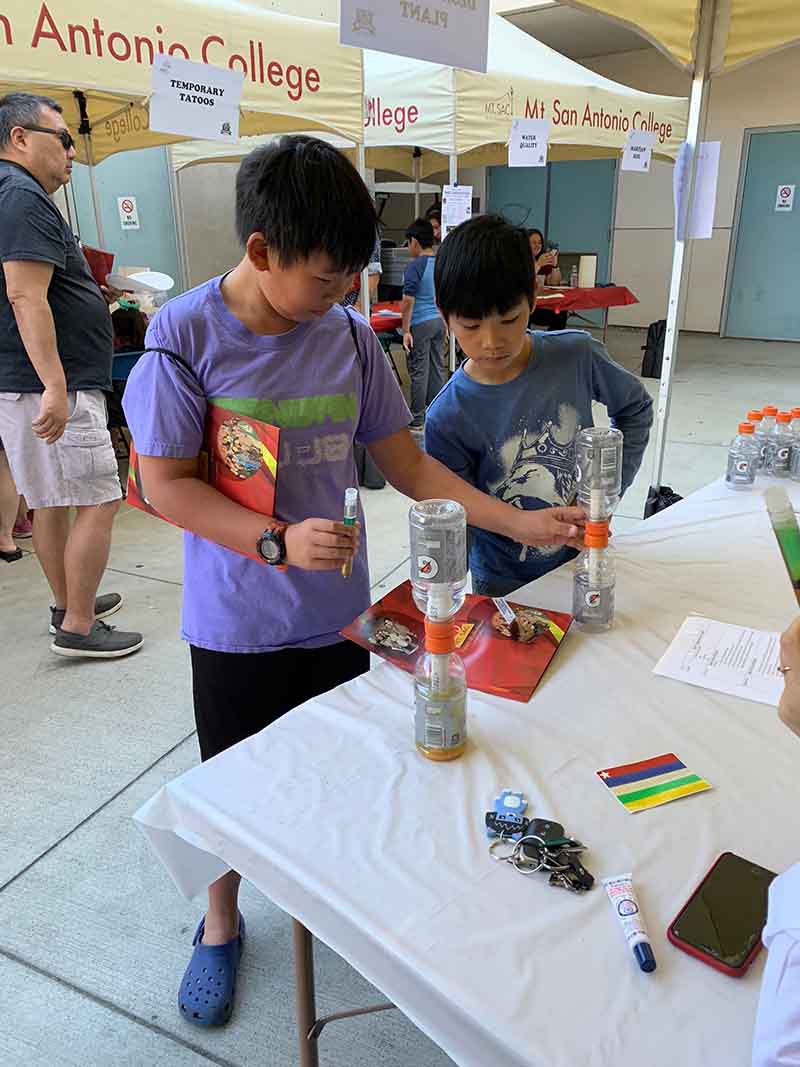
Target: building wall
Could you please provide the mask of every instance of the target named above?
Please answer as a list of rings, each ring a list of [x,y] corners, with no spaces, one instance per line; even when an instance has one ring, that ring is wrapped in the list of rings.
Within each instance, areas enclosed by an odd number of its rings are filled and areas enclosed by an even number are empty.
[[[685,328],[714,333],[719,331],[743,139],[744,129],[797,123],[800,117],[800,46],[777,53],[712,80],[706,139],[721,141],[720,173],[712,239],[693,243],[685,321]],[[672,165],[655,162],[649,175],[621,172],[615,223],[613,279],[629,286],[638,296],[641,304],[612,312],[610,322],[620,325],[643,326],[665,315],[673,244]],[[676,95],[689,95],[689,78],[655,50],[651,48],[581,61],[587,66],[611,78],[641,90]],[[745,235],[755,249],[758,235]]]

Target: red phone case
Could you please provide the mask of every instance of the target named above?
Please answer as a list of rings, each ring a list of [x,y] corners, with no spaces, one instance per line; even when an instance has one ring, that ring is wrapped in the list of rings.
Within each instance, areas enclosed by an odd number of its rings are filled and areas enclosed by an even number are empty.
[[[667,929],[667,936],[669,941],[678,948],[725,974],[732,977],[742,977],[746,972],[762,948],[762,943],[759,939],[741,966],[737,968],[732,967],[723,963],[715,957],[678,937],[674,932],[673,928],[685,909],[698,893],[722,859],[729,855],[737,855],[728,851],[720,855],[700,882],[694,892],[682,907]]]

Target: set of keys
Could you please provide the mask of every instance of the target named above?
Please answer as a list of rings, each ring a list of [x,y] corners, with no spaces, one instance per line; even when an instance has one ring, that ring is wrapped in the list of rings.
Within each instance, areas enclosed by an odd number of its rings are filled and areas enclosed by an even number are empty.
[[[549,873],[549,885],[563,888],[576,893],[584,893],[593,887],[595,879],[582,863],[579,856],[587,849],[582,842],[565,834],[564,827],[553,820],[541,819],[528,819],[523,815],[528,802],[523,794],[505,790],[496,799],[495,810],[486,813],[485,820],[487,835],[492,838],[488,852],[495,861],[509,863],[521,874]]]

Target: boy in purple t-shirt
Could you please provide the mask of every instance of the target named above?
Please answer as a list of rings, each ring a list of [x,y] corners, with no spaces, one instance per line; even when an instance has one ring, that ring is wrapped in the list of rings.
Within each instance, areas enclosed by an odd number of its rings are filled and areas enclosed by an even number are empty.
[[[411,417],[377,339],[364,321],[338,304],[371,255],[377,219],[370,194],[346,157],[320,140],[295,136],[254,151],[241,163],[236,186],[236,225],[245,253],[235,269],[167,303],[147,330],[147,351],[130,376],[123,405],[140,459],[144,490],[156,509],[186,529],[182,635],[190,644],[195,715],[203,760],[257,732],[294,707],[368,670],[369,655],[340,638],[340,631],[370,604],[366,546],[359,529],[341,523],[344,489],[357,483],[352,444],[363,443],[390,483],[411,498],[447,497],[462,502],[471,522],[529,544],[576,543],[581,513],[572,507],[528,514],[479,492],[419,450],[407,428]],[[217,404],[281,428],[275,517],[257,514],[233,502],[198,477],[197,465],[208,407]],[[208,911],[194,938],[194,952],[178,992],[181,1015],[199,1025],[221,1025],[230,1017],[245,927],[238,910],[239,875],[232,871],[209,887]],[[353,561],[351,578],[342,578],[342,563]],[[239,553],[257,553],[263,564]]]

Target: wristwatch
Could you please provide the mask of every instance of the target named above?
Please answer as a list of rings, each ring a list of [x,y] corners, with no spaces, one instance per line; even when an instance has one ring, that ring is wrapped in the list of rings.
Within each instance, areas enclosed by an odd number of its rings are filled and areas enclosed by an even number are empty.
[[[259,557],[266,563],[273,566],[279,566],[285,563],[286,555],[286,549],[284,535],[286,528],[286,524],[277,524],[266,529],[258,539],[256,547]]]

